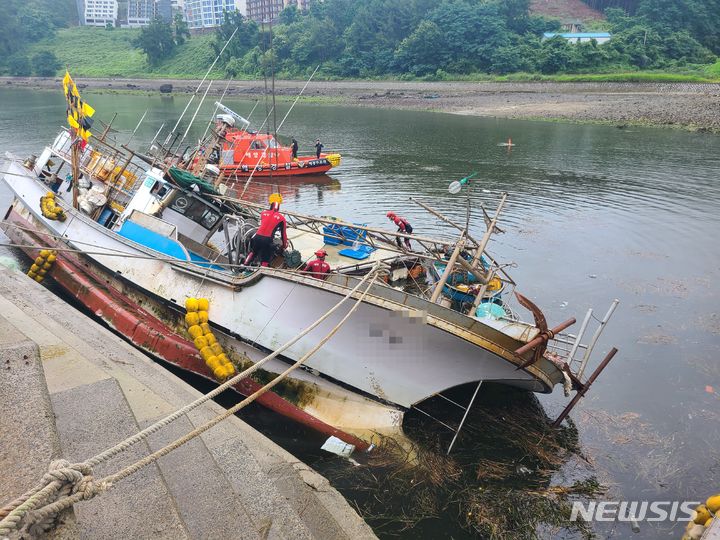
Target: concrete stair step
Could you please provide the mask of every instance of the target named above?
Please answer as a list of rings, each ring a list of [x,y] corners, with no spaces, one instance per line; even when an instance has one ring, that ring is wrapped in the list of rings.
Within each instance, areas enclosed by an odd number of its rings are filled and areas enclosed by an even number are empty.
[[[74,505],[81,538],[125,539],[132,538],[180,539],[192,537],[186,528],[157,466],[151,464],[119,483],[107,492],[93,499]],[[121,389],[114,379],[109,378],[50,394],[63,453],[69,461],[81,461],[109,447],[139,431],[139,427]],[[100,478],[134,462],[149,453],[148,444],[141,442],[93,470],[95,478]]]
[[[51,461],[61,458],[61,447],[40,358],[38,346],[23,335],[6,319],[0,315],[0,434],[0,469],[3,479],[0,483],[0,506],[21,495],[36,484],[47,470]],[[58,525],[49,537],[59,539],[77,537],[77,530],[74,513],[70,510],[59,517]]]
[[[128,478],[107,494],[75,506],[84,538],[142,537],[213,538],[223,537],[259,538],[375,538],[370,528],[356,515],[325,479],[234,416],[134,476],[144,475],[139,479]],[[14,326],[39,345],[53,406],[58,408],[58,428],[62,428],[62,450],[67,460],[82,460],[122,439],[199,397],[199,393],[115,335],[23,276],[12,272],[0,285],[0,312],[12,319]],[[112,460],[112,471],[151,448],[159,448],[224,410],[212,401],[182,417],[131,451]],[[164,494],[144,505],[152,486]],[[139,508],[138,521],[131,512],[137,504],[148,508]],[[130,519],[136,522],[129,532],[125,526]],[[110,395],[108,404],[100,397]],[[131,510],[125,510],[125,496]],[[96,523],[97,531],[89,527]]]
[[[257,525],[250,516],[247,510],[240,502],[223,472],[218,466],[201,437],[198,437],[156,461],[188,531],[193,539],[213,539],[231,536],[253,539],[259,538]],[[152,450],[156,451],[193,430],[195,427],[185,415],[149,437],[148,442]]]

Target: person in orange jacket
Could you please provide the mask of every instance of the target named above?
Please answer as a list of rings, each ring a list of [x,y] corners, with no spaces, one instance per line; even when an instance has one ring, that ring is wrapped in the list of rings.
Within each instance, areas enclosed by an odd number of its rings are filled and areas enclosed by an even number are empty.
[[[251,240],[251,250],[243,263],[247,266],[252,262],[256,255],[259,255],[261,260],[261,266],[265,267],[269,266],[273,253],[273,241],[275,234],[279,231],[281,234],[283,251],[287,248],[288,243],[286,230],[287,226],[285,217],[279,211],[282,198],[281,194],[273,193],[269,198],[270,208],[261,213],[260,224],[256,232]]]
[[[413,233],[413,228],[408,221],[404,218],[396,215],[394,212],[390,211],[386,215],[388,219],[395,223],[398,227],[398,232],[409,234]],[[411,246],[409,238],[404,238],[404,241],[406,249],[411,250]],[[396,242],[399,248],[403,247],[402,246],[400,237],[396,237]]]
[[[317,259],[309,262],[302,268],[302,271],[310,273],[313,277],[325,280],[331,271],[331,267],[325,260],[327,253],[323,248],[315,252]]]

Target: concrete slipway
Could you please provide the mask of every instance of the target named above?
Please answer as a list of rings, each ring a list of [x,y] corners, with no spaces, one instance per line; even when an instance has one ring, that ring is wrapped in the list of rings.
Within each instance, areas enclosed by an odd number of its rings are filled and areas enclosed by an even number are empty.
[[[199,397],[197,391],[21,273],[4,269],[0,287],[0,507],[39,482],[51,460],[61,458],[77,463],[114,444]],[[49,536],[57,538],[133,538],[174,539],[226,538],[353,539],[376,538],[367,525],[328,481],[238,418],[232,417],[97,497],[77,504]],[[94,471],[96,478],[117,470],[180,436],[224,410],[210,401]]]

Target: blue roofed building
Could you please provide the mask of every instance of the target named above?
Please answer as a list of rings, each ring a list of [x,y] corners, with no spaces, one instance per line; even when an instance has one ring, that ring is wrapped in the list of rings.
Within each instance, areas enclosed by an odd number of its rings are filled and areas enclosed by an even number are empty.
[[[603,44],[611,39],[611,34],[607,32],[570,32],[564,33],[546,32],[542,35],[544,39],[550,39],[559,36],[571,43],[576,43],[589,42],[594,40],[599,44]]]

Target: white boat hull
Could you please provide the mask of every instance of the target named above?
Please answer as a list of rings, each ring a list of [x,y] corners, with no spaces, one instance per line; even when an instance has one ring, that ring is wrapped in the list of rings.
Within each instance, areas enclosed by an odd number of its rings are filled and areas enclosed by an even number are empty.
[[[465,316],[447,310],[437,313],[445,308],[433,305],[431,313],[387,299],[387,288],[377,284],[367,299],[333,338],[307,362],[307,366],[323,377],[388,404],[408,408],[440,392],[459,385],[480,381],[503,383],[533,391],[549,392],[561,376],[544,366],[534,366],[520,371],[511,360],[508,348],[518,342],[486,326],[481,336],[476,329],[482,325],[476,321],[452,322]],[[3,177],[27,213],[37,222],[60,237],[70,246],[85,253],[88,261],[117,276],[144,295],[165,303],[179,314],[184,313],[185,298],[201,296],[209,298],[211,323],[227,336],[235,340],[231,348],[241,351],[252,343],[260,349],[273,350],[292,338],[336,304],[352,285],[351,278],[338,277],[326,282],[271,269],[262,269],[248,279],[190,264],[144,257],[158,254],[99,225],[86,216],[68,208],[68,219],[63,223],[43,218],[38,202],[47,189],[18,164],[8,164],[11,174]],[[287,360],[296,360],[308,351],[348,312],[348,304],[284,353]]]

